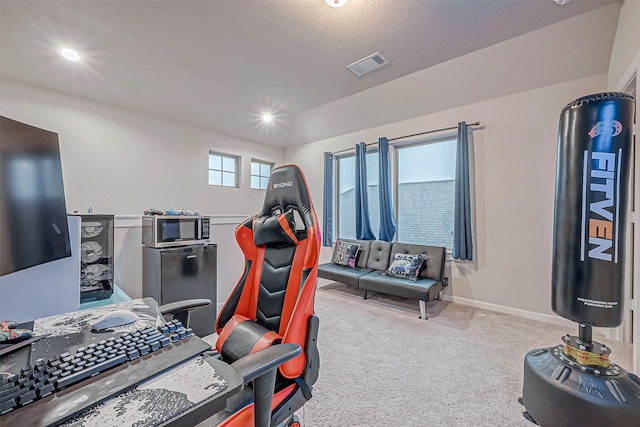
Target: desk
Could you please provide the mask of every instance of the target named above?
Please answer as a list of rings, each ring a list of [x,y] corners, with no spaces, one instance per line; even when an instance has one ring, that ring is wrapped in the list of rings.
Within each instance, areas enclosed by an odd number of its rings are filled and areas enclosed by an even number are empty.
[[[210,357],[196,356],[208,349],[209,345],[196,336],[192,336],[135,359],[127,362],[0,416],[0,424],[10,426],[43,426],[54,425],[61,420],[69,426],[124,426],[129,425],[152,426],[160,424],[193,425],[224,408],[227,399],[243,388],[242,377],[227,364]],[[33,365],[37,359],[52,357],[67,351],[73,355],[78,349],[111,337],[119,337],[126,333],[121,330],[106,334],[93,333],[87,323],[95,316],[88,310],[38,320],[32,325],[35,332],[54,330],[54,334],[2,358],[0,362],[0,371],[18,373],[20,369]],[[145,325],[161,323],[156,302],[149,298],[107,306],[111,309],[128,308],[137,313]],[[85,402],[104,402],[97,406],[77,412]],[[158,372],[158,366],[166,366]]]

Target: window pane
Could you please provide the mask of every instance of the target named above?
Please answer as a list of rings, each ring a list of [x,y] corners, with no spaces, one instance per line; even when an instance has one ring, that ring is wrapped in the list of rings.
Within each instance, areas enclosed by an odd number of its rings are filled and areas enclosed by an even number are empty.
[[[259,175],[260,173],[260,163],[255,162],[251,162],[251,175]]]
[[[374,152],[375,153],[367,153],[366,159],[367,167],[367,182],[368,202],[370,222],[373,233],[376,237],[379,235],[379,226],[380,222],[379,213],[380,212],[379,205],[379,184],[378,153]]]
[[[209,184],[212,185],[220,185],[222,184],[221,177],[221,172],[217,171],[211,171],[210,169],[209,174]]]
[[[269,178],[267,177],[262,177],[264,178],[260,178],[260,188],[263,189],[267,189],[268,185]]]
[[[338,159],[338,215],[338,237],[345,238],[355,238],[355,157],[351,156]]]
[[[222,159],[223,166],[222,170],[226,172],[235,172],[236,166],[236,158],[224,157]]]
[[[260,187],[260,178],[252,175],[251,178],[251,188],[254,189],[259,189]]]
[[[266,164],[261,164],[261,168],[260,175],[263,177],[268,177],[270,176],[271,166],[272,165]]]
[[[355,238],[356,234],[355,225],[355,156],[339,158],[339,196],[338,219],[339,223],[338,237],[349,238]],[[373,233],[377,236],[379,232],[379,209],[378,152],[367,153],[366,159],[367,161],[367,183],[368,203],[370,215],[370,222]]]
[[[398,149],[398,180],[399,184],[398,193],[398,241],[405,243],[415,243],[452,248],[453,238],[454,200],[456,144],[455,140]]]
[[[221,157],[217,155],[214,155],[210,154],[209,157],[209,169],[212,169],[221,170]]]
[[[222,174],[223,184],[221,185],[226,186],[235,187],[235,173],[231,172],[223,172]]]

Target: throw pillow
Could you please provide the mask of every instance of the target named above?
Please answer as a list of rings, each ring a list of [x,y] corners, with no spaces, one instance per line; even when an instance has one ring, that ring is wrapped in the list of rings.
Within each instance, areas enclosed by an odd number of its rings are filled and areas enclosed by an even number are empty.
[[[332,263],[340,265],[344,265],[353,268],[355,267],[357,257],[357,253],[360,247],[360,244],[354,243],[345,242],[338,240],[335,246],[332,258]]]
[[[383,274],[391,277],[395,277],[415,281],[417,280],[423,267],[425,260],[429,257],[425,254],[414,254],[394,253],[392,257],[392,261],[387,270]]]

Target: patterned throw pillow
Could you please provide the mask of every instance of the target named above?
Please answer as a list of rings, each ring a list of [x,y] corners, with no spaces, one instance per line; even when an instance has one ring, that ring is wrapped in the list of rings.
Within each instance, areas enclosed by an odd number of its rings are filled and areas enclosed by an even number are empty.
[[[334,250],[332,258],[332,263],[340,265],[344,265],[354,269],[357,257],[357,253],[361,244],[345,242],[337,240]]]
[[[429,257],[425,254],[415,254],[393,253],[392,261],[387,270],[383,274],[388,276],[416,281],[418,278],[423,267],[425,260]]]

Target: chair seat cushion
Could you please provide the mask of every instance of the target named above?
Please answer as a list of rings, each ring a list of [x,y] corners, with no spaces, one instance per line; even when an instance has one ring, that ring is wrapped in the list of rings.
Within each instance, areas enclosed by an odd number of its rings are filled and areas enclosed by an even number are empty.
[[[378,271],[374,271],[359,278],[359,287],[365,289],[384,293],[406,298],[417,299],[425,301],[429,301],[431,295],[438,293],[442,288],[442,283],[432,279],[421,278],[415,281],[411,281],[404,279],[386,276]]]
[[[228,363],[232,363],[241,358],[248,355],[281,342],[282,338],[279,334],[239,314],[235,314],[220,332],[219,337],[216,343],[216,348],[223,358]]]
[[[318,265],[318,277],[358,287],[358,280],[360,277],[372,272],[374,270],[367,268],[358,268],[360,267],[351,268],[346,266],[328,263]]]

